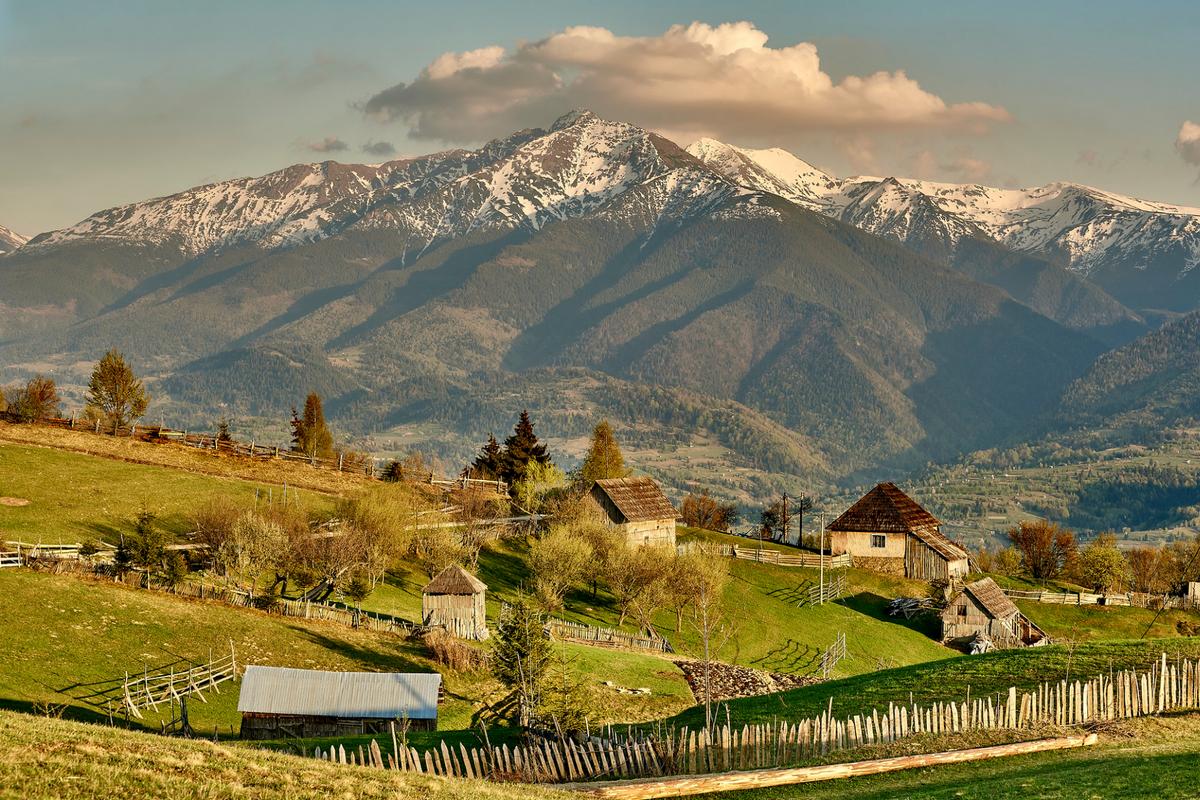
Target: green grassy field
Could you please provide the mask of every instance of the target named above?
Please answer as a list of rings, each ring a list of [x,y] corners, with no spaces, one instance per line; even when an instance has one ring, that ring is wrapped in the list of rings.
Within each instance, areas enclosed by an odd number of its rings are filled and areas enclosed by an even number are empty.
[[[534,800],[571,797],[565,793],[535,786],[428,778],[401,773],[337,765],[312,759],[197,740],[180,740],[101,726],[0,711],[0,798],[16,800],[126,800],[130,798],[170,798],[174,800],[295,800],[415,798],[426,800]]]
[[[1200,755],[1200,719],[1194,715],[1143,720],[1111,728],[1096,747],[1011,757],[981,762],[926,768],[881,775],[710,796],[730,800],[805,800],[835,796],[842,800],[889,800],[896,797],[917,800],[945,800],[961,798],[989,800],[1171,800],[1197,797],[1197,759]]]
[[[85,719],[100,719],[104,715],[73,700],[71,685],[109,679],[181,657],[205,661],[211,648],[215,653],[227,652],[232,642],[241,663],[338,670],[397,671],[443,671],[447,697],[439,712],[440,735],[475,737],[472,729],[484,704],[498,699],[503,692],[487,674],[450,672],[432,662],[421,645],[395,636],[356,631],[339,625],[274,617],[261,612],[74,578],[17,570],[0,571],[0,592],[9,608],[23,610],[0,616],[0,637],[6,644],[5,664],[0,673],[0,706],[24,711],[66,704],[68,714]],[[590,695],[589,709],[595,722],[647,720],[675,713],[693,702],[680,671],[666,659],[566,644],[566,654]],[[229,736],[239,723],[236,684],[230,684],[206,703],[189,703],[191,722],[201,734]],[[611,677],[626,686],[652,688],[650,696],[623,695],[600,684]],[[157,729],[162,716],[148,712],[144,725]],[[415,745],[436,737],[420,733],[413,735]]]
[[[727,706],[732,721],[736,724],[809,717],[829,709],[831,697],[834,715],[846,716],[886,707],[889,702],[927,702],[964,699],[968,692],[974,697],[1005,691],[1012,686],[1027,688],[1046,681],[1068,677],[1083,679],[1121,668],[1146,668],[1164,652],[1170,657],[1200,658],[1200,639],[1177,638],[1152,640],[1087,642],[1073,646],[1058,645],[996,652],[983,655],[949,659],[869,673],[764,696],[737,699],[721,703],[722,719]],[[694,727],[703,723],[703,709],[696,706],[675,717],[672,721]]]
[[[55,449],[0,441],[0,496],[29,502],[18,506],[0,503],[0,540],[53,543],[105,539],[114,542],[119,534],[131,532],[136,515],[144,508],[157,515],[160,526],[177,535],[189,530],[188,516],[212,497],[223,496],[251,505],[257,489],[264,498],[270,493],[279,500],[283,487],[137,463]],[[290,490],[288,496],[314,512],[331,510],[334,500],[327,495],[305,490]]]

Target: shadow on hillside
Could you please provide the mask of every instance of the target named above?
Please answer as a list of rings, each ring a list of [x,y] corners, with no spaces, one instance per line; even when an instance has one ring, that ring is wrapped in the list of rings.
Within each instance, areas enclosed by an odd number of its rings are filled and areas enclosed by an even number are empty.
[[[798,675],[806,675],[814,673],[818,667],[821,655],[820,651],[809,645],[801,643],[792,638],[788,638],[783,644],[751,662],[756,667],[770,671]]]
[[[324,649],[381,671],[401,672],[405,671],[418,672],[428,671],[427,666],[416,661],[412,653],[397,638],[394,645],[385,650],[369,649],[348,643],[343,640],[328,637],[304,625],[297,624],[286,626],[298,635]],[[390,638],[380,642],[391,642]]]
[[[96,724],[108,724],[109,718],[104,714],[94,709],[72,703],[73,698],[62,696],[56,701],[38,702],[8,698],[0,698],[0,710],[17,712],[41,717],[61,715],[61,718]]]
[[[902,626],[926,636],[936,641],[938,629],[936,616],[931,613],[917,616],[910,619],[888,615],[887,606],[891,599],[871,592],[862,592],[844,597],[838,602],[848,608],[881,621]]]
[[[479,575],[488,586],[490,593],[505,591],[514,591],[530,581],[530,573],[520,555],[507,551],[484,549],[479,553]]]

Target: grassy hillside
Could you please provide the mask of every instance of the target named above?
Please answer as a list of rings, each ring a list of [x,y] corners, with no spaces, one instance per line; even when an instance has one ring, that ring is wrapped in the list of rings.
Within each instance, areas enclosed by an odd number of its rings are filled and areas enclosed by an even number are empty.
[[[429,800],[546,800],[570,795],[541,787],[440,779],[337,765],[299,757],[196,740],[173,739],[99,726],[0,711],[0,797],[27,800],[124,800],[131,797],[168,798],[175,800],[323,800],[327,798],[376,798],[419,797]]]
[[[1196,797],[1195,764],[1200,752],[1200,719],[1190,716],[1142,720],[1117,726],[1102,737],[1098,747],[1028,755],[983,762],[928,768],[883,775],[712,796],[732,800],[813,800],[834,794],[842,800],[864,800],[977,798],[981,800],[1077,800],[1087,798],[1166,800]]]
[[[45,435],[52,444],[61,444],[53,434],[72,432],[0,424],[0,496],[29,502],[25,505],[0,504],[0,538],[37,542],[77,542],[92,539],[114,540],[120,533],[132,531],[135,516],[144,508],[156,514],[160,525],[177,535],[189,530],[188,515],[212,497],[223,496],[252,505],[256,491],[281,497],[282,485],[217,474],[202,474],[183,468],[169,468],[52,448],[12,442],[18,435],[40,440]],[[78,433],[73,435],[98,447],[117,445],[140,458],[163,453],[206,459],[210,472],[219,472],[218,465],[236,460],[205,455],[179,447],[130,442]],[[318,512],[332,508],[333,499],[326,494],[304,489],[288,493],[309,509]],[[235,462],[228,472],[239,472]]]
[[[72,699],[71,685],[113,678],[180,657],[205,660],[209,652],[226,653],[232,641],[240,662],[317,669],[383,671],[443,671],[448,698],[438,713],[442,732],[469,731],[482,704],[499,699],[501,687],[486,674],[448,672],[431,661],[421,644],[393,636],[358,631],[339,625],[274,617],[262,612],[197,601],[110,584],[18,570],[0,571],[0,593],[9,608],[30,609],[26,614],[7,614],[0,618],[0,636],[6,643],[6,664],[0,675],[0,706],[20,710],[65,704],[69,715],[93,720],[101,715]],[[679,670],[667,661],[652,656],[611,652],[569,645],[564,648],[589,693],[589,707],[596,722],[645,720],[679,711],[693,701]],[[239,725],[236,683],[204,703],[192,702],[189,709],[193,726],[206,736],[215,730],[226,736]],[[652,688],[651,696],[622,695],[600,684],[610,677],[627,686]],[[143,724],[157,730],[160,717],[150,712]]]
[[[813,716],[827,710],[833,697],[833,712],[840,716],[866,712],[892,702],[962,700],[969,690],[973,697],[1004,691],[1012,686],[1025,687],[1070,676],[1085,678],[1118,668],[1147,667],[1163,654],[1193,658],[1200,656],[1200,640],[1185,638],[1166,639],[1095,641],[1072,646],[1057,645],[989,653],[985,655],[948,659],[849,677],[771,695],[731,700],[727,704],[734,723]],[[703,709],[693,707],[676,717],[674,721],[694,726],[703,722]]]

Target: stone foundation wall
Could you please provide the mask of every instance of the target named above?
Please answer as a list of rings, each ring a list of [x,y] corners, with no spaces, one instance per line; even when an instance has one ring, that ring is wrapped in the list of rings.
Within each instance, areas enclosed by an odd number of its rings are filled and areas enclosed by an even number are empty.
[[[873,558],[855,554],[853,558],[854,567],[903,577],[905,573],[905,558]]]

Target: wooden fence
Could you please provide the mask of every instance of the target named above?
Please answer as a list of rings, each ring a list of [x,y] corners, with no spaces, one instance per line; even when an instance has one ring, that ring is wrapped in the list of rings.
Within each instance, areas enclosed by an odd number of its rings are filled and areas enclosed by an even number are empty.
[[[538,740],[519,746],[449,747],[446,743],[423,752],[395,743],[385,758],[375,741],[367,751],[348,752],[341,745],[312,753],[321,759],[446,776],[555,783],[700,774],[785,767],[857,747],[895,741],[920,734],[953,734],[982,730],[1033,730],[1047,726],[1065,727],[1161,714],[1200,706],[1200,660],[1169,661],[1165,653],[1149,670],[1116,672],[1081,681],[1048,681],[1024,692],[1013,686],[1004,692],[928,704],[890,703],[886,708],[839,718],[829,710],[815,717],[793,721],[693,730],[687,727],[655,730],[649,734],[586,740]]]
[[[360,474],[381,479],[384,475],[379,463],[387,464],[387,460],[366,456],[341,453],[332,458],[322,458],[295,452],[283,447],[221,439],[214,433],[198,433],[159,426],[135,424],[114,429],[103,425],[100,421],[77,420],[73,417],[67,418],[52,417],[38,420],[37,424],[121,438],[127,438],[150,442],[172,442],[199,449],[226,453],[252,459],[278,460],[302,463],[321,469]],[[481,487],[507,495],[508,488],[504,481],[463,477],[453,478],[440,478],[426,471],[417,476],[405,476],[401,479],[450,488]],[[0,420],[20,422],[14,415],[0,413]]]
[[[832,673],[837,664],[846,656],[846,637],[844,632],[839,632],[834,643],[823,652],[820,661],[820,668],[823,680],[827,680]]]
[[[1147,608],[1194,608],[1198,605],[1194,600],[1182,596],[1162,595],[1132,592],[1124,594],[1107,594],[1016,590],[1004,589],[1005,595],[1015,600],[1027,600],[1046,604],[1077,605],[1133,606]]]
[[[669,653],[675,652],[669,641],[663,637],[638,636],[609,628],[591,626],[584,624],[553,618],[547,621],[548,632],[554,638],[594,645]]]
[[[849,554],[831,555],[822,555],[800,551],[790,553],[772,549],[760,549],[752,545],[744,546],[718,545],[717,548],[721,555],[757,562],[792,567],[819,568],[823,564],[826,569],[852,567],[852,559]]]

